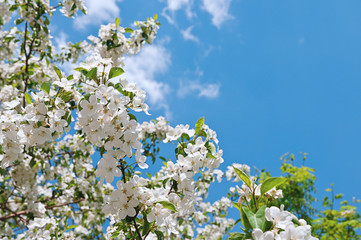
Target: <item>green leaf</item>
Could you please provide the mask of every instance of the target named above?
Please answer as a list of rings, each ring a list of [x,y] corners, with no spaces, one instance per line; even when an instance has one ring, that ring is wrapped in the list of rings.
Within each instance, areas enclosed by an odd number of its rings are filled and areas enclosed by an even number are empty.
[[[86,75],[86,77],[90,78],[91,79],[95,80],[97,76],[97,68],[95,67],[91,69]]]
[[[143,217],[144,221],[142,233],[143,236],[147,234],[151,226],[152,225],[148,222],[147,217],[147,216],[143,211]]]
[[[49,31],[47,27],[43,27],[43,31],[47,34],[49,34]]]
[[[118,67],[112,67],[110,70],[108,78],[110,79],[118,76],[124,73],[124,70],[122,68]]]
[[[209,152],[213,154],[214,153],[216,152],[216,148],[214,144],[211,142],[207,141],[205,145],[205,146]],[[202,130],[201,132],[203,132]]]
[[[119,236],[120,231],[117,231],[113,232],[111,236],[115,239]]]
[[[9,9],[10,12],[11,10],[11,12],[16,10],[19,6],[18,4],[16,4],[12,5]]]
[[[232,202],[234,207],[236,207],[240,212],[241,210],[241,205],[235,202]]]
[[[124,29],[126,33],[133,33],[133,29],[132,29],[128,27],[127,27]]]
[[[198,132],[198,136],[202,136],[206,138],[207,138],[207,135],[205,131],[201,130]]]
[[[41,88],[42,90],[48,94],[49,94],[50,90],[50,83],[42,83]]]
[[[155,233],[157,237],[158,240],[164,240],[164,235],[161,231],[157,230],[156,229]]]
[[[74,70],[82,73],[85,75],[88,73],[88,70],[84,68],[80,67],[76,67],[78,68],[74,68]]]
[[[24,20],[23,18],[19,18],[15,20],[15,24],[17,25],[21,24]]]
[[[216,159],[216,157],[212,155],[212,154],[208,152],[206,155],[207,157],[212,159]]]
[[[45,16],[45,19],[44,23],[45,25],[49,25],[50,23],[49,19],[47,19],[49,18]]]
[[[25,99],[27,103],[27,104],[31,104],[32,103],[32,99],[30,95],[26,92],[24,95],[25,95]]]
[[[136,122],[137,120],[136,116],[130,113],[128,113],[128,114],[130,118],[130,120],[134,119]]]
[[[230,235],[228,239],[229,240],[242,240],[246,238],[246,235],[243,233],[230,233]]]
[[[246,207],[244,207],[242,208],[247,217],[248,220],[253,229],[256,228],[258,228],[262,230],[264,229],[264,225],[266,220],[265,217],[265,210],[267,206],[265,205],[264,205],[260,207],[256,213],[254,213],[249,209]]]
[[[115,19],[115,25],[118,26],[119,26],[120,21],[118,17]]]
[[[165,188],[166,184],[169,179],[170,178],[167,178],[162,181],[163,188]]]
[[[287,180],[284,178],[277,177],[273,177],[264,181],[261,186],[261,196],[263,196],[263,195],[274,187],[278,186],[284,183]]]
[[[250,229],[252,229],[252,226],[250,224],[246,214],[245,213],[242,207],[240,210],[240,214],[243,227],[247,230]]]
[[[190,140],[190,138],[188,134],[187,133],[183,133],[181,136],[181,138],[188,140]]]
[[[177,211],[174,205],[168,201],[159,201],[155,203],[160,203],[163,207],[168,209],[174,212],[178,212]]]
[[[342,198],[344,194],[340,193],[342,194],[336,194],[334,198],[337,199],[341,199]]]
[[[76,5],[75,2],[72,6],[71,11],[74,11],[76,9]]]
[[[53,66],[53,68],[55,71],[60,80],[62,79],[62,74],[59,68],[55,66]]]
[[[68,127],[70,125],[72,117],[71,114],[72,113],[67,111],[64,116],[64,117],[68,124]]]
[[[66,230],[73,229],[77,227],[79,225],[70,225],[66,227]]]
[[[242,181],[251,189],[252,187],[252,183],[250,179],[247,175],[246,173],[245,173],[241,170],[234,167],[233,167],[235,171]]]
[[[36,159],[33,158],[31,159],[29,164],[31,168],[34,168],[40,163],[34,160]]]
[[[200,118],[196,123],[195,128],[195,133],[198,134],[198,133],[201,129],[204,123],[204,117]]]
[[[271,229],[272,227],[273,229],[273,222],[269,221],[266,220],[264,226],[262,230],[264,231],[262,232],[270,231]]]
[[[73,96],[72,92],[69,91],[69,92],[62,93],[61,95],[61,99],[65,102],[67,102],[71,100],[72,98],[73,100]]]

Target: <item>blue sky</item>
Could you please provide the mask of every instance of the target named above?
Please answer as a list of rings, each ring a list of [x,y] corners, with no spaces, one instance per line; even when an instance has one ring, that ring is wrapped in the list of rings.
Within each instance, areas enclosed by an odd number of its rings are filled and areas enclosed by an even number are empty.
[[[153,46],[146,46],[143,52],[126,60],[126,73],[129,81],[135,81],[148,92],[148,101],[152,118],[162,115],[167,117],[173,126],[180,123],[194,125],[197,119],[204,116],[208,125],[217,132],[221,147],[224,151],[225,167],[233,162],[244,163],[261,169],[265,168],[276,176],[280,174],[280,156],[287,152],[293,152],[300,158],[299,152],[309,153],[306,165],[316,169],[318,195],[321,199],[325,194],[323,190],[333,183],[336,193],[341,192],[345,194],[346,199],[361,198],[360,186],[361,176],[361,2],[353,0],[348,1],[324,0],[315,1],[285,0],[278,1],[224,0],[162,0],[131,0],[87,0],[89,15],[67,20],[56,18],[51,31],[58,46],[68,41],[80,41],[90,34],[96,35],[100,24],[105,24],[119,17],[122,25],[129,26],[136,20],[143,20],[157,13],[162,25]],[[225,188],[215,186],[213,191],[219,193]],[[222,197],[216,194],[210,199]]]

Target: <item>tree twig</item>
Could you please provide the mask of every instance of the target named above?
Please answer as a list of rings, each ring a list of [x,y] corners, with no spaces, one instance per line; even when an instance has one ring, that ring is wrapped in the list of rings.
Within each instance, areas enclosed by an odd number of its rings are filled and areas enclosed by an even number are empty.
[[[0,217],[0,221],[2,221],[6,220],[10,218],[16,217],[20,217],[21,219],[20,215],[24,215],[30,213],[30,211],[29,210],[25,210],[17,212],[12,211],[12,210],[5,206],[1,207],[7,210],[12,212],[13,214],[8,215],[6,216]],[[77,200],[76,201],[64,203],[56,205],[49,206],[45,206],[45,209],[51,209],[68,205],[80,202],[84,200],[85,199],[81,198]]]

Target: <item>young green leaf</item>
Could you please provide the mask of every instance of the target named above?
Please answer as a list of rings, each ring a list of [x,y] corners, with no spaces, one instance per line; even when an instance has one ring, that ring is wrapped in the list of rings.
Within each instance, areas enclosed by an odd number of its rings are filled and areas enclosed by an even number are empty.
[[[181,136],[181,138],[188,140],[190,140],[190,138],[188,134],[187,133],[183,133]]]
[[[246,230],[248,229],[252,229],[252,226],[251,226],[246,214],[245,213],[245,212],[241,206],[240,211],[241,221],[243,226]]]
[[[128,113],[129,116],[132,121],[133,118],[136,122],[137,120],[137,119],[135,115],[130,113]]]
[[[164,240],[164,235],[161,231],[157,230],[156,229],[155,233],[157,237],[157,240]]]
[[[280,185],[284,183],[286,179],[278,177],[273,177],[264,181],[261,186],[261,196],[262,196],[267,192],[273,188]]]
[[[117,17],[115,20],[115,25],[118,26],[119,26],[120,22],[119,18]]]
[[[252,184],[250,178],[241,170],[234,167],[233,167],[235,171],[242,181],[250,188],[252,188]]]
[[[50,90],[50,83],[42,83],[41,88],[42,90],[48,94],[49,94]]]
[[[177,211],[175,207],[173,204],[167,201],[159,201],[156,203],[160,203],[163,207],[168,209],[174,212],[178,212]]]
[[[68,124],[68,127],[70,125],[72,117],[71,114],[72,113],[67,111],[64,116],[64,117]]]
[[[53,68],[55,71],[60,80],[62,79],[62,74],[59,68],[55,66],[53,66]]]
[[[248,220],[253,229],[256,228],[263,229],[266,220],[265,217],[265,213],[266,205],[264,205],[260,207],[256,213],[254,213],[249,209],[246,207],[244,207],[242,208],[247,217]]]
[[[146,219],[147,218],[143,218],[145,219],[144,226],[142,232],[142,234],[143,236],[147,234],[150,229],[152,224],[149,223]]]
[[[200,118],[196,123],[195,128],[195,133],[198,134],[198,133],[201,129],[204,123],[204,117]]]
[[[86,77],[90,78],[91,79],[95,80],[97,76],[97,68],[95,67],[91,69],[86,75]]]
[[[12,5],[9,9],[10,12],[11,10],[11,12],[16,10],[19,6],[18,4],[16,4]]]
[[[206,142],[205,146],[209,152],[213,154],[214,153],[216,152],[216,148],[214,144],[213,143],[208,141],[209,142]]]
[[[70,225],[66,227],[66,230],[73,229],[77,227],[79,225]]]
[[[132,29],[128,27],[127,27],[124,29],[126,33],[133,33],[133,29]]]
[[[88,73],[88,70],[84,68],[80,67],[76,67],[78,68],[74,68],[74,70],[82,73],[85,75]]]
[[[31,104],[32,103],[32,99],[30,95],[26,92],[24,95],[25,95],[25,99],[27,103],[27,104]]]
[[[241,205],[235,202],[232,202],[234,207],[236,207],[240,212],[241,210]]]
[[[124,70],[122,68],[118,67],[112,67],[110,70],[108,78],[110,79],[118,76],[124,73]]]
[[[15,20],[15,24],[17,25],[21,24],[24,20],[23,18],[19,18]]]
[[[230,233],[230,235],[228,239],[229,240],[241,240],[246,239],[246,234],[242,233]]]
[[[198,132],[198,136],[202,136],[206,138],[207,138],[207,135],[205,131],[201,130]]]
[[[66,102],[71,101],[69,100],[73,99],[73,95],[72,92],[68,91],[70,92],[63,92],[60,96],[63,101]]]

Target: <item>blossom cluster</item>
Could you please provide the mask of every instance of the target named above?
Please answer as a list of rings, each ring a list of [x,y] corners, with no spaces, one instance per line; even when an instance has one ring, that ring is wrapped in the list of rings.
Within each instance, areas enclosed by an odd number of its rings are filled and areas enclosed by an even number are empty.
[[[83,0],[63,0],[62,3],[63,6],[61,10],[60,8],[60,12],[64,14],[64,16],[68,17],[72,17],[77,14],[78,10],[82,11],[85,15],[87,11],[87,9]]]
[[[10,9],[11,5],[9,4],[7,0],[0,0],[0,30],[2,30],[3,25],[4,25],[9,21],[11,17],[11,13]]]
[[[103,59],[110,58],[115,66],[124,65],[124,56],[127,54],[137,54],[141,49],[145,43],[152,43],[154,39],[159,28],[159,25],[154,18],[151,18],[146,21],[142,21],[136,22],[139,29],[135,30],[128,28],[124,28],[114,23],[106,25],[101,25],[98,33],[98,37],[92,36],[88,37],[89,41],[95,46],[95,51],[92,55],[94,60],[97,61],[101,58]],[[130,37],[127,39],[126,33],[130,33]]]
[[[317,238],[311,236],[311,226],[306,224],[308,223],[305,220],[301,219],[298,220],[296,216],[287,211],[284,210],[282,205],[280,208],[274,206],[265,209],[266,220],[272,222],[274,229],[271,231],[262,232],[262,230],[258,228],[255,228],[252,233],[253,238],[256,240],[276,240],[295,239],[316,240]],[[298,223],[296,226],[294,222]]]

